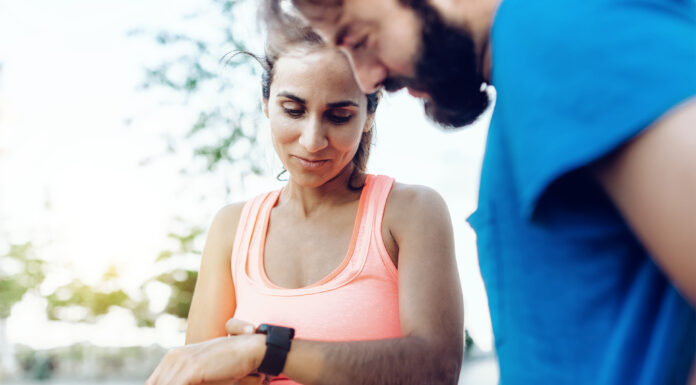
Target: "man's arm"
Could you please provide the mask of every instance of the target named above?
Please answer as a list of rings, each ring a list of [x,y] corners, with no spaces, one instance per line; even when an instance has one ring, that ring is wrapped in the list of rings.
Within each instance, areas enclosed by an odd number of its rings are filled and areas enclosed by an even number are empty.
[[[696,306],[696,98],[693,98],[668,112],[638,137],[627,144],[616,153],[601,161],[593,170],[595,175],[645,247],[650,251],[656,262],[692,306]]]
[[[384,220],[399,247],[398,258],[400,315],[403,337],[394,339],[351,342],[334,342],[294,341],[283,373],[297,382],[309,385],[351,384],[355,385],[372,384],[393,385],[456,384],[461,366],[463,350],[463,309],[461,289],[454,251],[454,243],[450,217],[445,202],[436,192],[426,188],[405,186],[396,184],[390,196]]]

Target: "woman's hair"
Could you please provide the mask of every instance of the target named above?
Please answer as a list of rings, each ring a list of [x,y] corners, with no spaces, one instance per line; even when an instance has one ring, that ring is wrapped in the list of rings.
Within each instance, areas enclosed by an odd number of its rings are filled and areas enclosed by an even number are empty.
[[[326,46],[321,37],[308,27],[301,27],[290,33],[281,34],[269,32],[269,38],[267,43],[265,56],[261,57],[245,51],[237,52],[250,56],[260,63],[264,71],[262,75],[262,97],[267,101],[270,97],[270,89],[274,76],[275,65],[278,59],[289,50],[289,47],[303,47],[311,49],[318,49]],[[359,189],[363,186],[353,186],[351,181],[361,172],[365,172],[369,156],[373,133],[375,124],[373,124],[369,131],[363,133],[357,150],[352,160],[355,167],[352,174],[349,179],[348,187],[352,189]],[[367,112],[368,116],[375,114],[381,95],[381,91],[366,94],[367,102]],[[286,172],[284,170],[279,176]]]

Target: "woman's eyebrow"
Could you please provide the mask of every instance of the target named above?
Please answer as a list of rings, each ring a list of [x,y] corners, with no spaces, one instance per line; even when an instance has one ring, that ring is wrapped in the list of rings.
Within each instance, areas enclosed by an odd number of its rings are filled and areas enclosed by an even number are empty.
[[[340,108],[350,106],[358,107],[360,106],[356,103],[352,101],[341,101],[339,102],[331,103],[327,104],[328,107],[333,108]]]
[[[287,92],[281,92],[276,95],[279,97],[285,97],[293,100],[301,104],[306,104],[306,101],[303,99],[297,96]]]

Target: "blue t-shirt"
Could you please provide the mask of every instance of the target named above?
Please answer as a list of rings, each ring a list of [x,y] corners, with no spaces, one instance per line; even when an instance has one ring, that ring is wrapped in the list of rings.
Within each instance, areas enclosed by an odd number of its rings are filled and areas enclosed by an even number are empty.
[[[479,261],[488,296],[501,372],[501,384],[593,384],[684,384],[696,353],[696,312],[661,271],[585,166],[603,157],[641,133],[666,112],[696,95],[696,2],[692,0],[502,0],[492,28],[492,82],[497,90],[497,103],[491,124],[482,172],[478,211],[469,219],[478,236]]]

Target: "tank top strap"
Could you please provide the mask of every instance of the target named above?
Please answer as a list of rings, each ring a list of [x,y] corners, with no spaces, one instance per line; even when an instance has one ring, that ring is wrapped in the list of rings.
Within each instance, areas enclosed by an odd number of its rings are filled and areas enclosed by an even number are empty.
[[[373,175],[370,182],[371,185],[368,197],[369,204],[368,202],[367,220],[371,221],[372,232],[376,231],[381,233],[381,227],[387,199],[394,183],[394,179],[388,176],[382,175]]]
[[[269,202],[275,202],[272,198],[274,195],[279,193],[279,191],[272,191],[270,192],[258,195],[248,201],[244,206],[241,213],[236,233],[231,261],[233,281],[237,283],[246,268],[249,250],[255,232],[258,226],[259,222],[263,220],[263,213],[268,210]]]
[[[382,235],[382,224],[387,200],[394,183],[394,179],[388,176],[382,175],[372,175],[369,181],[369,189],[367,199],[367,209],[362,219],[364,224],[362,231],[364,232],[360,238],[362,244],[360,249],[364,251],[364,255],[369,258],[380,260],[386,271],[392,278],[397,279],[398,272],[386,249]],[[368,265],[374,267],[374,263],[368,263]]]
[[[362,255],[366,253],[373,239],[373,233],[376,228],[381,228],[381,219],[383,215],[386,198],[390,190],[393,179],[389,177],[381,175],[368,175],[364,188],[367,189],[363,197],[364,201],[363,203],[365,207],[360,220],[360,228],[355,247],[355,250],[358,255]]]

